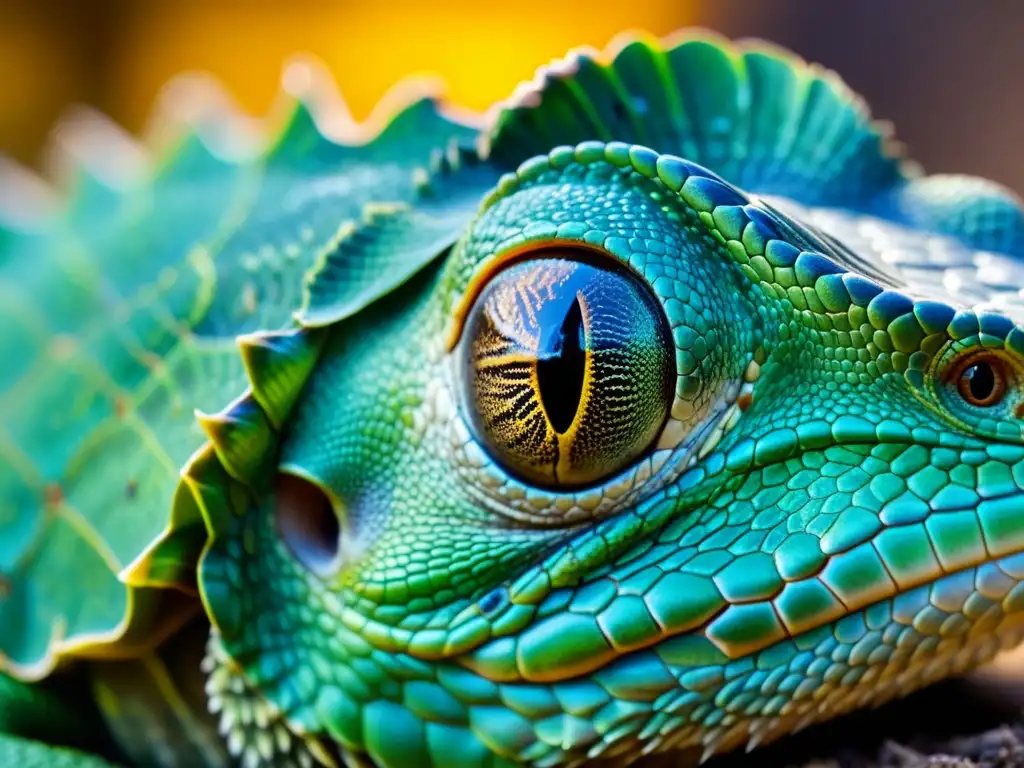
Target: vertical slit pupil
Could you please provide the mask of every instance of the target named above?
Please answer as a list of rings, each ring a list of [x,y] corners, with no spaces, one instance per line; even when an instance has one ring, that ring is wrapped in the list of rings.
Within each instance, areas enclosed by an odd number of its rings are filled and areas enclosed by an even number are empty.
[[[992,394],[995,388],[995,376],[991,365],[987,363],[980,363],[973,366],[968,370],[967,374],[969,378],[969,385],[972,396],[979,401],[983,401],[989,398]]]
[[[548,354],[539,355],[537,361],[537,374],[541,400],[553,429],[562,435],[571,427],[579,407],[584,382],[586,358],[585,353],[585,334],[582,308],[578,298],[569,308]]]

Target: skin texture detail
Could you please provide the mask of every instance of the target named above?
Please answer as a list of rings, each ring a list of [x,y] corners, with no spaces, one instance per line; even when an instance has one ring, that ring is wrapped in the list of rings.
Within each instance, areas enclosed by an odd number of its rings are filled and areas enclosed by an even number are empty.
[[[389,186],[338,217],[293,240],[254,253],[261,264],[296,262],[268,275],[247,255],[274,214],[271,192],[302,200],[291,177],[251,194],[253,214],[221,241],[225,261],[208,250],[185,263],[206,265],[206,299],[181,343],[203,355],[228,335],[241,335],[223,407],[195,417],[207,440],[189,443],[168,526],[165,512],[129,575],[105,574],[113,595],[194,590],[210,623],[206,693],[231,752],[254,764],[421,766],[623,766],[664,759],[685,765],[740,747],[750,749],[845,712],[878,704],[983,663],[1024,636],[1024,307],[1024,209],[1012,193],[984,180],[920,175],[838,78],[767,46],[686,34],[670,40],[622,39],[605,54],[575,51],[500,105],[479,133],[427,116],[439,139],[425,163],[386,164],[411,138],[388,133],[332,162],[382,170]],[[0,646],[9,674],[74,650],[26,632],[27,641]],[[264,168],[328,173],[284,140]],[[137,617],[105,642],[131,657],[126,638],[157,630]],[[315,190],[338,189],[346,179],[318,178]],[[255,280],[233,281],[234,256]]]

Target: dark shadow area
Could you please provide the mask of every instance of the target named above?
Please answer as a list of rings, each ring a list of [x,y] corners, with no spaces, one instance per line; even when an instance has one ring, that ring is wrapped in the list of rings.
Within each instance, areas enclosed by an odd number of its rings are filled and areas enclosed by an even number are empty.
[[[855,713],[814,727],[750,754],[737,753],[709,761],[705,768],[784,768],[788,766],[851,768],[916,768],[920,766],[1001,767],[1024,766],[1024,725],[1021,721],[1021,696],[1024,692],[1024,680],[1014,696],[1007,691],[998,692],[985,685],[964,680],[950,680],[872,710]]]

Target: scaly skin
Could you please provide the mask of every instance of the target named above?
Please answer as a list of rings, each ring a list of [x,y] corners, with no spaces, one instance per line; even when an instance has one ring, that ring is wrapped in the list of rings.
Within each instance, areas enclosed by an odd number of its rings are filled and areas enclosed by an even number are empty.
[[[623,45],[607,65],[579,56],[542,77],[499,112],[481,151],[451,149],[398,205],[377,205],[322,250],[293,327],[247,337],[242,345],[250,389],[218,415],[200,417],[211,444],[192,455],[182,475],[210,534],[197,571],[200,595],[211,623],[209,694],[235,751],[254,762],[332,762],[331,742],[349,762],[388,766],[626,765],[661,756],[678,766],[744,745],[749,748],[849,710],[879,703],[980,664],[1024,636],[1024,318],[1016,288],[1024,283],[1024,210],[1010,192],[982,180],[918,176],[894,158],[851,94],[830,78],[777,52],[686,42]]]
[[[308,500],[292,481],[233,506],[199,570],[208,606],[226,649],[261,693],[304,731],[324,734],[381,765],[627,764],[643,754],[679,750],[696,757],[770,740],[817,720],[883,701],[983,661],[1021,637],[1024,451],[1016,408],[1023,336],[1006,314],[967,308],[981,289],[998,301],[993,269],[1014,285],[1021,271],[1013,259],[974,252],[978,239],[1020,236],[1019,207],[1008,225],[991,217],[947,240],[881,218],[928,196],[927,182],[901,182],[882,192],[816,165],[810,179],[749,177],[751,187],[821,206],[838,183],[846,183],[847,211],[776,201],[791,217],[680,159],[627,143],[583,142],[533,157],[487,192],[443,263],[385,301],[346,319],[333,271],[366,248],[361,242],[328,257],[300,317],[320,357],[276,445],[278,472],[308,479],[325,491],[343,522],[339,553],[332,563],[285,530]],[[480,424],[503,408],[464,387],[475,338],[466,317],[511,259],[523,264],[552,248],[601,264],[622,263],[652,291],[671,328],[674,389],[668,421],[646,453],[575,490],[530,480]],[[962,362],[979,351],[1012,382],[997,405],[973,406],[959,392]],[[527,278],[510,333],[535,339],[527,305],[539,312],[546,299],[530,295]],[[564,115],[526,98],[524,110],[565,143]],[[621,393],[595,396],[597,417],[608,420]],[[507,123],[491,141],[497,156],[514,130]],[[632,373],[621,387],[656,397]],[[518,402],[522,390],[505,381],[505,400]],[[974,213],[1000,210],[992,201],[977,199]],[[511,420],[521,426],[532,417],[523,405]],[[642,338],[632,314],[619,321]],[[846,244],[823,239],[812,225]],[[964,188],[945,181],[949,196]]]

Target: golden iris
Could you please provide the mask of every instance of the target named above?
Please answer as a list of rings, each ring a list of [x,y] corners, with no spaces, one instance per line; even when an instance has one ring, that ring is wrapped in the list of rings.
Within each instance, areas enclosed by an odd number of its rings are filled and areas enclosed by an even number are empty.
[[[477,298],[467,320],[463,345],[467,409],[477,437],[510,472],[541,485],[574,486],[593,484],[627,466],[650,446],[662,429],[670,409],[675,384],[671,338],[665,316],[649,288],[623,268],[574,259],[562,251],[509,266],[492,277]]]
[[[999,404],[1007,390],[1007,374],[1002,360],[994,355],[988,356],[982,354],[970,358],[960,366],[957,376],[957,387],[962,398],[970,404],[980,407],[989,407]]]

